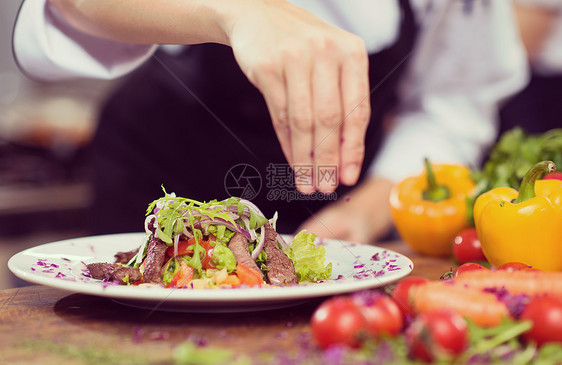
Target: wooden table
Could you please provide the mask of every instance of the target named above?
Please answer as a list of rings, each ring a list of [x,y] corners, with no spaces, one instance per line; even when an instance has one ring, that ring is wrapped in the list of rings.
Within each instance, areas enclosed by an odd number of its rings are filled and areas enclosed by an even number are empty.
[[[173,349],[187,340],[195,343],[204,344],[206,348],[232,349],[233,353],[249,355],[258,362],[282,358],[289,352],[302,351],[303,346],[310,346],[309,322],[311,315],[324,298],[315,299],[299,305],[282,309],[249,313],[221,314],[159,312],[133,308],[116,303],[110,299],[73,293],[41,286],[31,286],[0,291],[0,364],[140,364],[144,363],[159,364],[173,363]],[[413,275],[424,276],[434,280],[450,269],[451,264],[448,259],[430,258],[417,255],[399,241],[379,245],[404,254],[411,258],[415,265]]]

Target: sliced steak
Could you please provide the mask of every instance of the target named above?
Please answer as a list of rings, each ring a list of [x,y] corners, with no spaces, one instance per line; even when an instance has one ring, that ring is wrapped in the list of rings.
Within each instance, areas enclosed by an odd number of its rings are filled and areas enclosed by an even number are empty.
[[[92,278],[100,280],[116,281],[121,284],[125,283],[124,279],[128,277],[128,282],[131,283],[141,280],[142,276],[140,270],[137,268],[131,268],[113,264],[99,262],[101,263],[93,263],[87,265],[88,270]]]
[[[100,280],[109,279],[110,273],[116,270],[117,266],[114,264],[98,262],[99,263],[86,264],[87,268],[92,278]]]
[[[116,281],[120,283],[125,283],[125,279],[128,278],[128,283],[134,283],[142,279],[142,274],[138,268],[124,267],[119,267],[110,274],[110,279]]]
[[[232,252],[237,262],[248,268],[253,269],[260,273],[263,278],[263,274],[255,262],[251,257],[248,246],[248,240],[240,233],[236,233],[229,242],[228,247]]]
[[[137,254],[138,250],[138,248],[127,252],[118,252],[118,253],[114,255],[115,259],[115,262],[118,263],[126,264]]]
[[[167,246],[163,241],[158,238],[152,237],[148,243],[147,254],[145,261],[143,276],[143,281],[146,283],[162,283],[161,271],[163,266],[165,262]]]
[[[271,227],[269,223],[266,223],[265,228],[265,236],[264,249],[267,256],[266,265],[268,269],[267,273],[267,277],[270,283],[276,285],[285,285],[298,284],[298,278],[295,272],[294,266],[291,260],[279,247],[277,241],[277,232]]]

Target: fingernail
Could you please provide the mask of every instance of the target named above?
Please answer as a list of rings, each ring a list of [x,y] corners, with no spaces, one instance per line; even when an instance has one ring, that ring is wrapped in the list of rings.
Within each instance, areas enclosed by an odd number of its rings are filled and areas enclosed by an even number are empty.
[[[344,184],[350,185],[355,184],[358,178],[359,174],[359,166],[356,164],[353,164],[349,165],[344,169],[343,178],[342,180]]]

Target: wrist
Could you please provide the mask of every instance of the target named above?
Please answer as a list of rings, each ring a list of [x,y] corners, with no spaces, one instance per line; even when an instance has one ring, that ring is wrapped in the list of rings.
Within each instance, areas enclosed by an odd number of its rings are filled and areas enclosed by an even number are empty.
[[[223,31],[223,41],[221,43],[232,46],[232,39],[238,24],[242,22],[252,21],[254,19],[262,20],[274,13],[275,9],[280,9],[286,6],[295,7],[286,0],[239,0],[235,1],[229,0],[217,0],[212,2],[211,11],[218,27]],[[208,4],[205,0],[201,3]],[[258,28],[255,32],[259,32]]]

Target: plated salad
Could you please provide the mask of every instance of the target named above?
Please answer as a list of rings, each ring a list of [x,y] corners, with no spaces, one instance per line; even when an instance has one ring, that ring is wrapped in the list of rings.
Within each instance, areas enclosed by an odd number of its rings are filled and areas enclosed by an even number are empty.
[[[189,198],[177,197],[174,193],[168,194],[164,189],[164,196],[150,203],[147,209],[145,224],[146,237],[138,249],[128,252],[120,252],[115,255],[116,261],[112,263],[97,262],[86,265],[92,278],[126,285],[155,284],[170,288],[185,288],[194,289],[250,287],[266,285],[284,286],[329,279],[332,270],[330,262],[326,263],[324,246],[315,244],[316,235],[301,230],[289,244],[276,230],[277,213],[268,220],[256,205],[247,200],[234,197],[220,201],[200,202]]]

